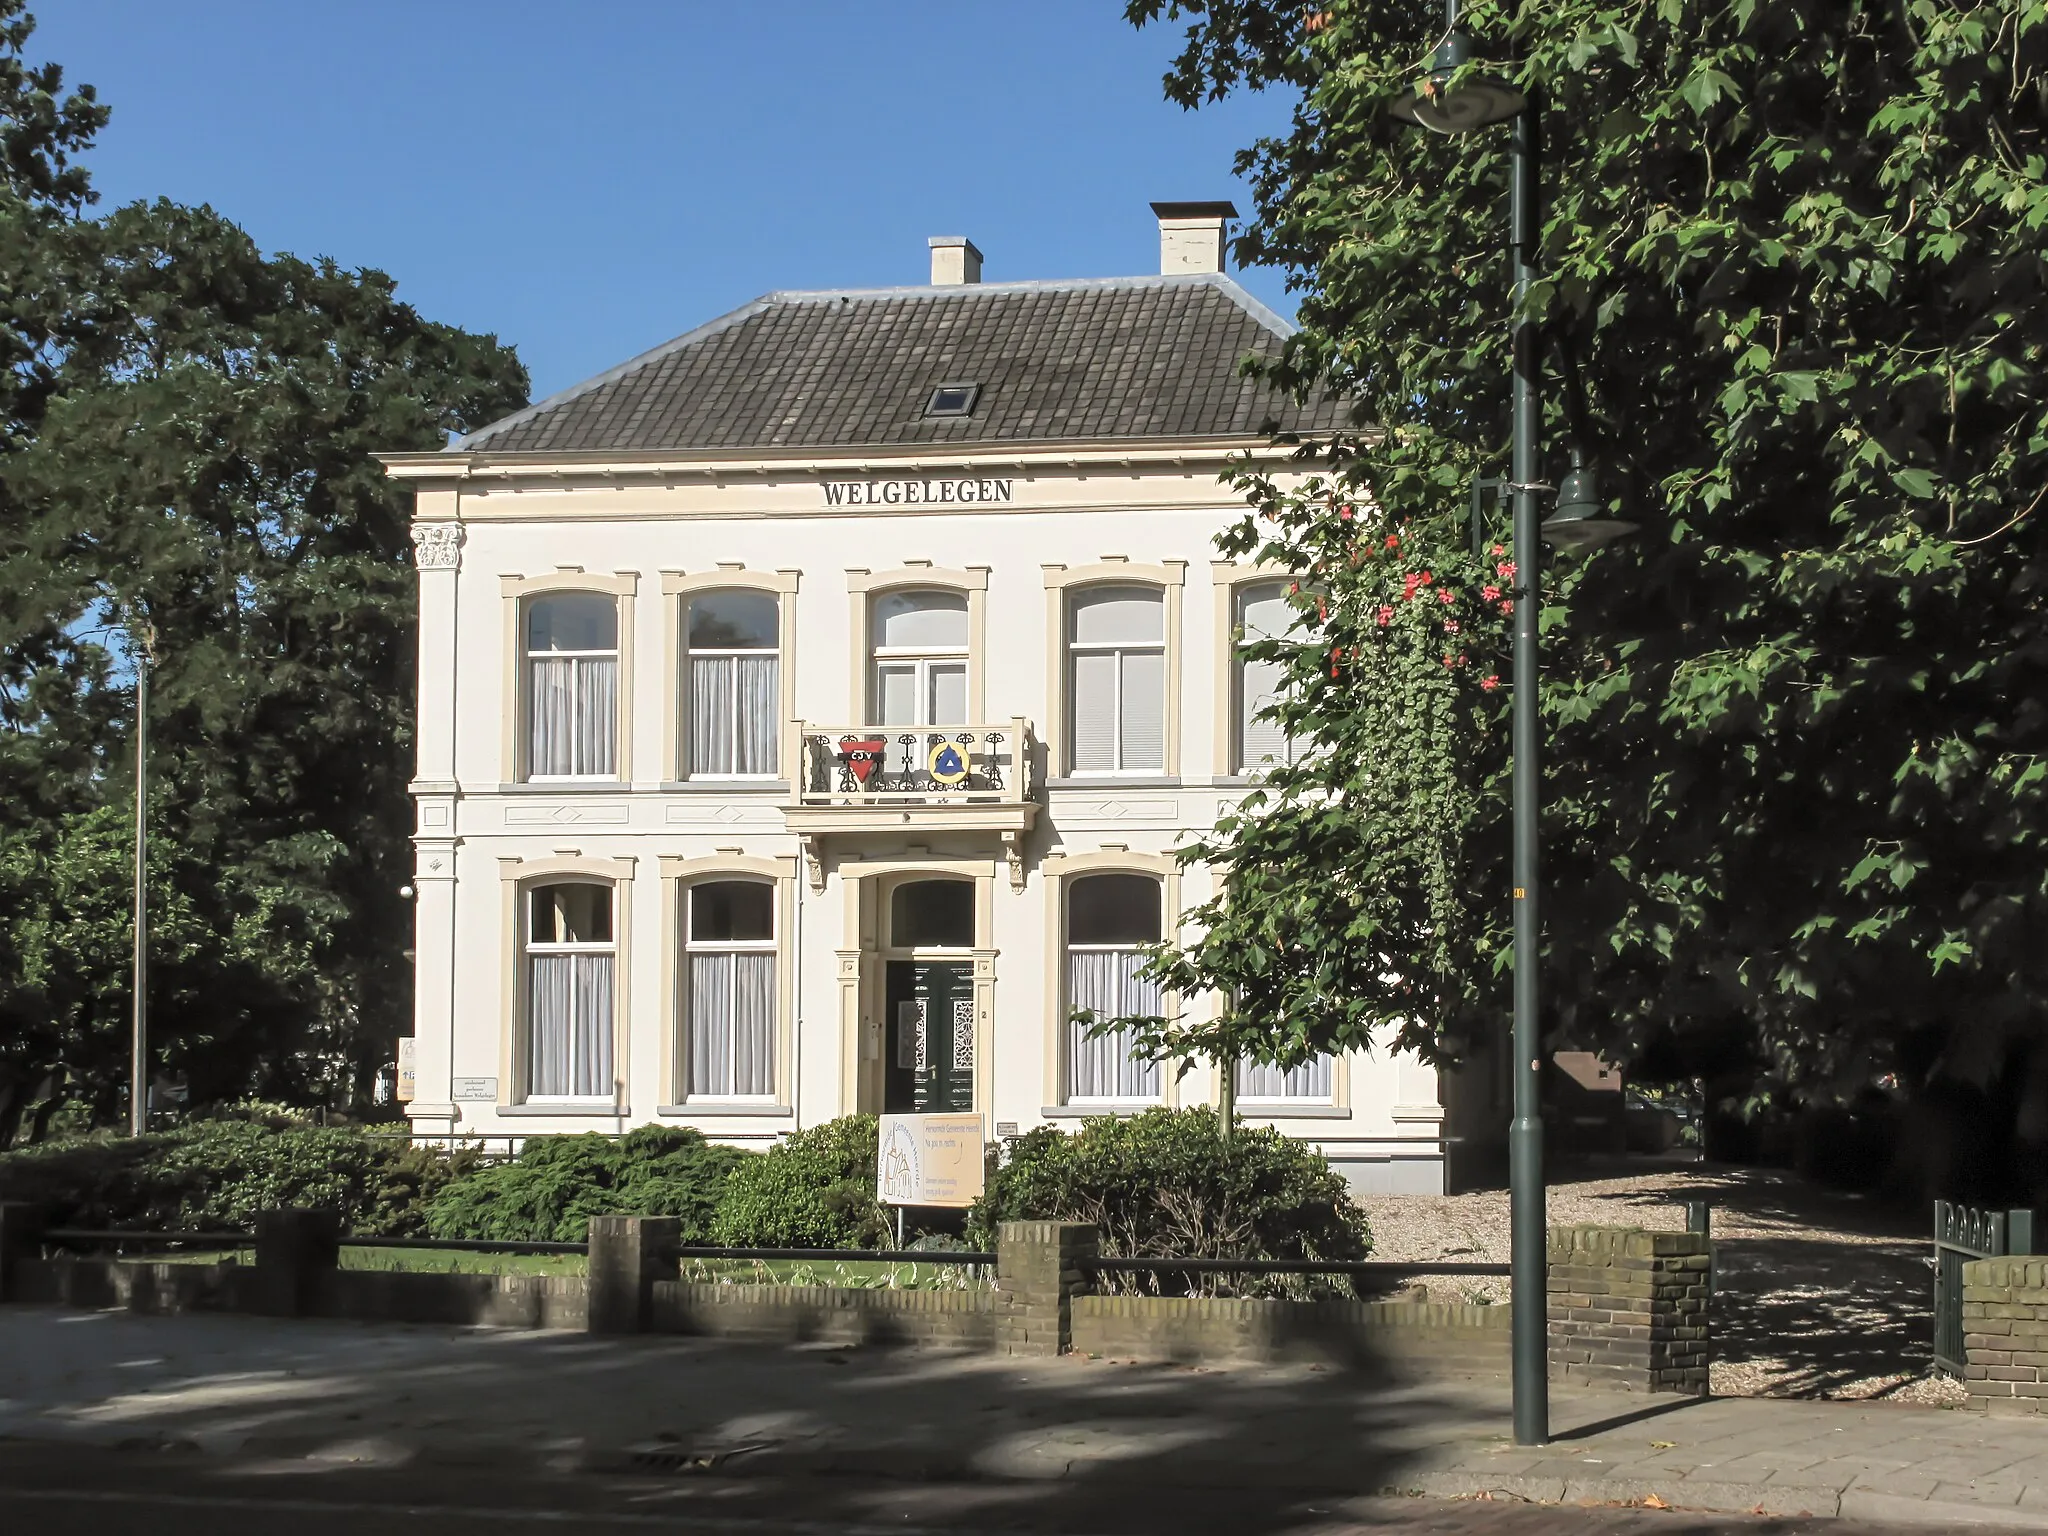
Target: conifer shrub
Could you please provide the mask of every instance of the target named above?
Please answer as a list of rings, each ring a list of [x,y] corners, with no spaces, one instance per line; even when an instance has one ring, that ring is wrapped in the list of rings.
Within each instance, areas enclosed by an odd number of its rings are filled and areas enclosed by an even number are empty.
[[[576,1242],[587,1238],[589,1217],[604,1214],[678,1216],[683,1243],[708,1242],[711,1222],[735,1170],[760,1159],[753,1153],[710,1143],[695,1128],[653,1125],[639,1128],[616,1140],[592,1133],[531,1138],[511,1161],[478,1167],[438,1191],[426,1210],[426,1224],[432,1235],[451,1238]]]

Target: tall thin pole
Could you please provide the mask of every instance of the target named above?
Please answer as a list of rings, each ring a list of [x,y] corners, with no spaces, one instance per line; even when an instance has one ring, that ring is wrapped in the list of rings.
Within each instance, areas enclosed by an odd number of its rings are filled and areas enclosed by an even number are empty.
[[[1514,932],[1513,1007],[1513,1118],[1510,1131],[1513,1421],[1518,1445],[1548,1443],[1546,1221],[1540,1088],[1539,960],[1541,937],[1538,902],[1540,781],[1539,772],[1538,623],[1541,601],[1541,547],[1536,483],[1540,480],[1540,348],[1537,327],[1524,309],[1536,269],[1539,215],[1540,110],[1534,96],[1513,121],[1511,231],[1516,316],[1513,335],[1513,548],[1516,571],[1512,741]]]
[[[146,635],[136,657],[135,778],[135,825],[134,829],[132,1011],[130,1131],[138,1137],[147,1131],[148,1101],[147,998],[147,829],[148,688],[153,648]]]

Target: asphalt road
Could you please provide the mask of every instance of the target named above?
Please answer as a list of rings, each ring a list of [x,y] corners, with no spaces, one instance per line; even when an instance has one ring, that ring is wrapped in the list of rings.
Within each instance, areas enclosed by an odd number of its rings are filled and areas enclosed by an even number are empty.
[[[1283,1500],[1244,1491],[1106,1488],[1080,1528],[1070,1504],[1047,1509],[1041,1521],[1014,1486],[876,1481],[842,1478],[646,1477],[591,1472],[450,1467],[360,1469],[137,1449],[0,1441],[0,1531],[33,1530],[85,1536],[359,1536],[369,1527],[398,1536],[500,1536],[524,1530],[595,1533],[668,1532],[706,1536],[946,1536],[1017,1532],[1022,1536],[1182,1536],[1255,1530],[1312,1536],[1351,1532],[1385,1536],[1867,1536],[1903,1536],[1903,1528],[1823,1520],[1746,1519],[1641,1509],[1544,1507],[1473,1501],[1450,1503],[1394,1499]]]

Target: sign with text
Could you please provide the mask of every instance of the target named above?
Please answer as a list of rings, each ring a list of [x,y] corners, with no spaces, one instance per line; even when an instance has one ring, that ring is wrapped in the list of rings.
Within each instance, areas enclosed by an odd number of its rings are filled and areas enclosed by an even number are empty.
[[[452,1083],[452,1098],[461,1101],[495,1100],[498,1096],[498,1079],[494,1077],[456,1077]]]
[[[1013,500],[1014,478],[946,478],[942,479],[891,479],[868,481],[828,481],[820,483],[826,506],[965,505],[1009,503]]]
[[[880,1117],[878,1149],[878,1199],[885,1204],[965,1208],[984,1192],[984,1126],[979,1114],[885,1114]]]
[[[414,1037],[409,1036],[398,1039],[397,1048],[394,1099],[399,1102],[412,1102],[416,1096],[416,1043]]]

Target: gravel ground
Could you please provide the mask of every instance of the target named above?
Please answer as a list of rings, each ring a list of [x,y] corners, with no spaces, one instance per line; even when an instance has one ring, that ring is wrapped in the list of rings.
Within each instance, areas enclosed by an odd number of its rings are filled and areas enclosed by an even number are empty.
[[[1590,1223],[1683,1231],[1686,1200],[1711,1200],[1718,1269],[1712,1387],[1716,1395],[1878,1399],[1926,1406],[1963,1404],[1961,1383],[1931,1376],[1931,1243],[1919,1223],[1858,1197],[1822,1189],[1787,1171],[1672,1162],[1620,1162],[1553,1169],[1547,1198],[1551,1225]],[[1372,1224],[1375,1258],[1421,1261],[1451,1258],[1505,1264],[1509,1255],[1509,1203],[1505,1189],[1445,1197],[1376,1195],[1362,1198]],[[1479,1278],[1430,1284],[1474,1300],[1505,1301],[1506,1280]]]

